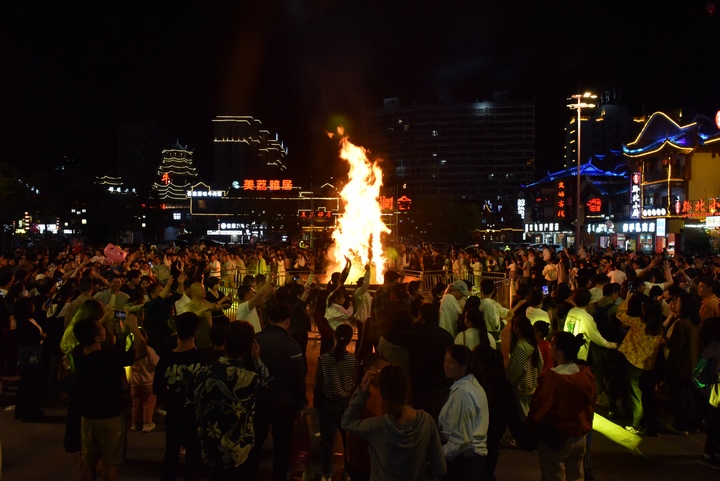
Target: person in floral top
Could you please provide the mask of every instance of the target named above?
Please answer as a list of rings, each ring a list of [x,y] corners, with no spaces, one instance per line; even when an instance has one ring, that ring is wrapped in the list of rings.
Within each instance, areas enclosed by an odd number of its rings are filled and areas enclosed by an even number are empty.
[[[269,372],[260,359],[260,348],[254,338],[254,327],[246,321],[233,321],[227,329],[225,342],[226,356],[209,365],[203,367],[196,373],[194,394],[199,435],[203,460],[209,466],[211,481],[246,479],[255,479],[252,464],[246,462],[255,442],[255,437],[253,421],[255,410],[255,394],[258,389],[268,385],[270,378]]]
[[[658,302],[641,293],[628,295],[624,302],[619,306],[616,314],[617,320],[630,328],[618,350],[627,358],[628,397],[631,405],[633,417],[633,424],[625,429],[635,434],[644,434],[656,436],[659,430],[659,420],[656,400],[654,391],[657,380],[655,374],[655,364],[663,339],[664,334],[662,308]]]

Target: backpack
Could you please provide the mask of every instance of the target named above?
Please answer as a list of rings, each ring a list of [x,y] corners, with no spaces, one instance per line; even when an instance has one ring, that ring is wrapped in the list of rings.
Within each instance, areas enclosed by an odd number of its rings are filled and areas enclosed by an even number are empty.
[[[720,343],[714,340],[703,350],[700,358],[692,371],[692,381],[694,386],[709,397],[712,386],[720,382]]]

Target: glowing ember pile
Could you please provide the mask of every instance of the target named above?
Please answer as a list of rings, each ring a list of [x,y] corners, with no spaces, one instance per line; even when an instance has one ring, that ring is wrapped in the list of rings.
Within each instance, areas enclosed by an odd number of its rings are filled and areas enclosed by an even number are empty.
[[[338,130],[341,150],[340,155],[349,165],[348,181],[340,193],[344,208],[344,214],[339,217],[335,231],[333,232],[334,248],[329,254],[331,262],[334,261],[333,271],[341,270],[345,263],[344,256],[351,258],[353,267],[347,282],[352,283],[364,274],[364,268],[371,260],[377,270],[382,272],[386,263],[386,257],[381,241],[381,233],[391,233],[381,219],[381,208],[378,201],[382,184],[382,171],[376,162],[369,161],[364,148],[351,144],[344,135],[344,131],[341,126]],[[380,279],[371,279],[373,283]]]

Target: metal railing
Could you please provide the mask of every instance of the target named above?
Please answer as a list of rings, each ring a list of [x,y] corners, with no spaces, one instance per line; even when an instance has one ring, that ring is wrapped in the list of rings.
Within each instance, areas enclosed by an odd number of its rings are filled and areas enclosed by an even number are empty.
[[[423,294],[427,299],[434,287],[441,283],[448,285],[457,280],[467,281],[471,286],[472,295],[480,295],[480,282],[484,279],[492,279],[496,290],[496,300],[503,305],[509,307],[514,293],[514,285],[504,272],[490,272],[484,271],[477,274],[472,271],[455,272],[447,270],[420,271],[404,270],[405,282],[416,280],[420,281]],[[238,306],[238,288],[242,283],[242,278],[238,275],[233,281],[226,278],[221,278],[219,290],[226,295],[232,297],[233,301],[231,307],[224,311],[231,320],[235,320]],[[277,284],[282,285],[297,277],[301,277],[306,281],[311,271],[306,269],[301,271],[289,271],[278,277]],[[324,277],[325,273],[315,273]],[[352,286],[348,286],[350,291],[352,290]]]

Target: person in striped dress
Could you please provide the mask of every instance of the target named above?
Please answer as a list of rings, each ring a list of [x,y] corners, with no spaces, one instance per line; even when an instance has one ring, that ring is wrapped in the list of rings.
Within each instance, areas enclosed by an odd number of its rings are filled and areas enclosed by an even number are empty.
[[[335,433],[339,428],[343,444],[345,448],[345,433],[340,427],[340,420],[347,407],[355,385],[356,361],[355,354],[347,351],[347,347],[353,337],[353,328],[348,324],[340,324],[334,332],[334,345],[332,349],[319,357],[314,392],[314,404],[319,413],[319,419],[321,438],[321,449],[322,481],[329,481],[332,476],[333,447],[335,439]]]

